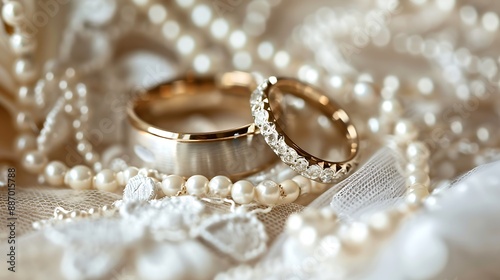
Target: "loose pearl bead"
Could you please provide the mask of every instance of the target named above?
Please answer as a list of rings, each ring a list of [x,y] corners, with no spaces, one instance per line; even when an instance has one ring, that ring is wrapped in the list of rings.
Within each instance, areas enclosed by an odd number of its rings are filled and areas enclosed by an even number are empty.
[[[210,180],[209,185],[208,183],[209,192],[215,196],[224,198],[226,197],[230,194],[231,190],[231,186],[232,182],[231,181],[228,177],[224,176],[216,176]]]
[[[199,175],[194,175],[189,178],[186,182],[186,190],[188,194],[198,196],[202,196],[206,194],[208,189],[208,180],[205,176]]]
[[[44,174],[46,180],[50,185],[55,186],[60,186],[64,184],[64,180],[65,174],[68,168],[65,164],[59,161],[52,161],[45,167]]]
[[[28,83],[32,81],[35,78],[36,74],[36,69],[32,60],[27,58],[20,58],[15,62],[14,67],[14,72],[18,80],[19,81],[23,83]]]
[[[34,123],[29,113],[25,112],[19,112],[16,117],[16,119],[15,121],[17,129],[23,131],[27,131],[31,130],[34,125]]]
[[[24,16],[24,9],[22,5],[17,1],[11,1],[4,3],[2,10],[2,16],[5,22],[11,26],[15,26],[20,23]]]
[[[408,176],[406,184],[409,186],[412,185],[419,183],[425,185],[425,186],[429,186],[430,184],[430,179],[428,175],[425,172],[421,171],[415,171]]]
[[[38,173],[42,172],[46,165],[48,161],[47,157],[42,153],[38,151],[29,151],[31,152],[27,152],[24,156],[23,163],[23,167],[27,170],[32,173]]]
[[[286,204],[294,202],[298,197],[300,193],[300,189],[298,183],[292,180],[284,180],[280,185],[282,189],[285,196],[278,202],[281,204]]]
[[[28,53],[33,52],[36,46],[33,40],[29,40],[31,39],[21,34],[15,33],[10,38],[10,43],[11,47],[16,54],[19,55],[27,54]]]
[[[181,191],[182,187],[185,183],[185,181],[183,177],[176,175],[170,175],[163,179],[161,186],[161,188],[163,192],[166,196],[174,196],[178,195]]]
[[[109,169],[105,169],[97,173],[97,174],[94,179],[94,187],[99,190],[104,191],[112,192],[117,190],[118,186],[115,173],[111,170]]]
[[[80,190],[89,189],[92,187],[92,183],[93,175],[91,170],[89,167],[81,165],[77,165],[79,166],[74,166],[70,171],[65,174],[64,183],[74,189]]]
[[[310,180],[304,177],[299,175],[300,176],[295,176],[295,177],[291,179],[298,184],[300,189],[300,195],[311,193],[311,190],[312,184]]]
[[[137,175],[138,175],[139,170],[135,167],[128,167],[128,168],[124,170],[117,173],[117,181],[120,186],[125,186],[131,178]]]
[[[32,150],[36,148],[37,145],[36,138],[34,135],[27,133],[23,133],[18,136],[15,141],[15,149],[18,154],[22,153],[28,150]]]
[[[255,196],[255,189],[252,183],[248,181],[244,180],[242,180],[234,183],[231,189],[231,196],[233,200],[237,203],[242,204],[247,204],[252,202]]]
[[[269,180],[265,180],[257,185],[256,188],[256,200],[260,203],[264,205],[271,206],[276,205],[280,197],[280,190],[278,184],[273,181]]]

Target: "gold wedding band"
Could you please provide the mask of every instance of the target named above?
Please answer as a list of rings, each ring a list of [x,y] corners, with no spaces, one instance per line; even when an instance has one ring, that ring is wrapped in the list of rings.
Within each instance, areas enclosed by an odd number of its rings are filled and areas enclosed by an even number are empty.
[[[311,86],[294,79],[284,78],[278,78],[271,76],[252,93],[250,102],[255,124],[258,126],[266,142],[279,157],[285,163],[298,173],[307,178],[324,183],[333,183],[342,180],[356,164],[356,157],[358,153],[359,145],[358,135],[355,128],[346,112],[319,90]],[[294,128],[304,130],[311,125],[310,119],[303,125],[298,125],[294,123],[306,118],[302,116],[297,118],[291,122],[287,120],[290,111],[293,111],[293,104],[300,104],[296,106],[301,108],[306,104],[315,108],[312,109],[320,112],[319,122],[332,124],[341,132],[340,136],[345,144],[345,159],[333,161],[324,159],[320,156],[314,156],[291,139],[286,131]],[[296,135],[308,137],[303,143],[313,142],[310,135],[299,131]],[[334,143],[333,139],[321,138],[322,143]],[[287,93],[291,100],[290,107],[283,97]],[[276,112],[280,113],[280,119],[276,118]],[[317,151],[316,146],[309,149]],[[328,129],[330,134],[335,129]]]
[[[133,99],[129,104],[127,110],[130,127],[128,131],[128,146],[132,164],[153,168],[165,173],[186,176],[198,174],[210,177],[218,175],[225,175],[233,179],[239,179],[267,168],[275,162],[276,158],[272,151],[266,144],[253,123],[248,105],[248,99],[252,89],[257,85],[250,74],[241,72],[230,72],[218,77],[198,77],[190,76],[165,83],[147,91]],[[205,114],[217,117],[218,112],[230,113],[230,116],[222,116],[223,122],[230,120],[234,114],[245,120],[240,127],[227,127],[221,130],[197,132],[184,131],[184,126],[176,126],[177,122],[186,121],[188,114]]]

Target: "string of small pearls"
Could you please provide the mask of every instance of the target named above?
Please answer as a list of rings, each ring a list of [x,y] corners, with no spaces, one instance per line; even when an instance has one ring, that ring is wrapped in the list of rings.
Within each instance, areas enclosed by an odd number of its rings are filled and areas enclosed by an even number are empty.
[[[13,28],[13,32],[9,39],[10,46],[15,58],[13,68],[14,77],[16,78],[19,85],[17,95],[17,99],[22,107],[15,117],[15,127],[20,133],[16,140],[16,150],[21,150],[30,147],[35,146],[36,144],[33,134],[37,129],[32,113],[32,108],[36,106],[36,102],[34,102],[33,91],[29,89],[29,84],[33,81],[37,74],[37,68],[34,59],[34,54],[36,47],[36,41],[34,37],[29,34],[27,30],[24,30],[21,24],[26,16],[24,8],[20,1],[8,0],[4,0],[1,13],[2,18],[5,23]]]
[[[43,219],[32,223],[33,228],[37,230],[43,229],[44,227],[51,226],[61,222],[72,222],[78,219],[87,218],[91,218],[110,217],[114,215],[118,209],[113,205],[105,205],[98,208],[91,208],[87,210],[73,210],[69,211],[62,208],[63,207],[58,207],[54,210],[54,214],[52,219]]]
[[[83,129],[88,119],[88,108],[86,104],[86,89],[84,85],[77,86],[77,94],[69,89],[68,82],[61,80],[59,88],[63,91],[64,103],[59,101],[49,114],[41,134],[38,138],[38,150],[26,151],[22,165],[29,171],[35,173],[41,173],[48,184],[56,186],[66,185],[74,189],[89,189],[93,187],[100,190],[113,192],[126,185],[126,183],[135,173],[139,173],[139,169],[131,167],[117,173],[110,169],[102,169],[102,165],[98,160],[98,155],[92,152],[90,143],[87,143]],[[312,191],[319,192],[325,189],[325,185],[313,183],[302,177],[297,177],[291,180],[286,180],[280,184],[267,180],[260,183],[255,186],[248,181],[239,181],[232,184],[228,178],[223,176],[217,176],[210,180],[200,175],[196,175],[185,180],[178,176],[172,175],[162,181],[162,187],[168,195],[178,195],[184,193],[192,195],[205,195],[205,189],[220,198],[227,192],[226,196],[230,194],[236,203],[247,204],[255,201],[268,206],[294,202],[298,196]],[[45,145],[51,130],[62,111],[61,106],[65,112],[74,118],[72,125],[75,130],[75,139],[77,143],[77,151],[94,170],[84,165],[79,165],[69,168],[63,163],[59,161],[48,162],[48,158],[44,153],[46,149]],[[166,11],[157,5],[149,6],[150,19],[155,19],[159,25],[158,17],[166,21]],[[174,183],[184,180],[181,185]],[[185,48],[177,48],[182,52]],[[75,108],[80,108],[78,113]],[[175,26],[170,23],[169,27]],[[181,35],[178,39],[183,40]]]
[[[208,195],[212,197],[222,198],[231,197],[237,204],[249,204],[255,201],[262,205],[271,206],[293,202],[301,195],[309,193],[320,193],[325,189],[326,185],[313,182],[301,176],[297,176],[290,180],[286,180],[279,184],[270,180],[263,181],[255,186],[251,182],[244,180],[238,181],[233,184],[226,176],[217,176],[209,180],[205,177],[200,175],[191,176],[187,180],[180,176],[174,175],[167,176],[159,174],[157,171],[132,167],[128,167],[121,171],[115,172],[109,168],[98,171],[95,175],[89,167],[82,165],[75,166],[70,169],[63,163],[58,161],[47,162],[47,158],[40,151],[34,151],[26,154],[24,165],[27,170],[36,173],[43,171],[46,182],[54,186],[66,185],[72,188],[81,190],[95,188],[102,191],[114,192],[124,187],[131,178],[139,174],[146,176],[153,176],[157,179],[162,179],[161,188],[163,195],[174,196],[186,194],[198,196]]]
[[[428,148],[421,142],[415,140],[414,133],[405,133],[396,132],[388,137],[388,141],[395,141],[399,151],[406,159],[406,187],[407,191],[401,205],[391,209],[367,215],[360,220],[346,224],[339,221],[338,216],[330,208],[316,209],[308,209],[301,213],[291,215],[287,222],[286,231],[305,248],[313,246],[329,245],[330,251],[325,253],[330,257],[344,257],[346,261],[348,258],[359,257],[373,249],[375,245],[382,243],[370,242],[374,239],[381,239],[388,238],[394,231],[400,221],[423,205],[424,200],[428,197],[430,182],[428,175],[428,161],[430,154]]]
[[[177,1],[178,6],[189,13],[194,27],[202,30],[204,35],[209,29],[208,33],[215,42],[222,42],[227,50],[231,52],[233,66],[239,70],[247,70],[252,68],[252,59],[259,53],[256,48],[252,49],[249,36],[243,30],[234,28],[230,21],[221,16],[213,17],[217,14],[211,6],[201,3],[195,5],[195,1]],[[192,59],[192,65],[194,70],[200,73],[204,73],[211,72],[218,61],[218,57],[214,54],[202,52],[192,52],[197,44],[191,35],[187,34],[182,35],[181,27],[178,20],[172,15],[168,15],[168,20],[165,7],[159,4],[149,5],[150,3],[146,1],[133,2],[148,11],[148,15],[156,15],[156,17],[150,16],[149,19],[155,24],[162,24],[162,32],[169,42],[176,42],[177,50],[182,52],[181,55],[189,50],[189,55]],[[281,69],[286,69],[290,61],[290,55],[285,51],[278,50],[274,59],[276,66]],[[273,58],[274,50],[274,46],[267,41],[261,48],[260,54],[267,60]]]
[[[453,86],[452,92],[459,98],[455,107],[466,106],[469,101],[474,102],[479,101],[483,104],[488,103],[490,99],[485,97],[492,91],[491,87],[498,84],[498,62],[490,57],[480,57],[473,54],[466,48],[454,48],[453,44],[445,40],[436,40],[431,35],[427,38],[417,35],[409,35],[405,33],[399,33],[392,37],[389,32],[385,44],[376,41],[378,37],[367,37],[372,40],[374,45],[380,47],[388,45],[392,40],[394,50],[399,53],[422,57],[426,60],[442,68],[444,79]],[[387,76],[380,91],[382,99],[381,110],[386,116],[381,119],[373,118],[368,118],[368,127],[373,133],[386,128],[403,114],[403,106],[396,96],[403,92],[407,95],[418,93],[426,100],[431,97],[435,97],[436,85],[431,77],[422,77],[418,79],[401,82],[399,77]],[[436,144],[454,147],[467,156],[471,155],[478,159],[483,157],[483,153],[489,153],[490,149],[485,149],[481,152],[477,143],[488,146],[497,142],[497,138],[492,132],[492,128],[487,125],[480,125],[472,135],[466,135],[462,118],[458,118],[450,122],[448,130],[454,133],[456,137]],[[338,73],[326,66],[339,64],[326,62],[324,67],[327,72],[308,70],[316,80],[329,81],[333,88],[343,88],[344,93],[353,92],[354,101],[364,104],[371,104],[377,96],[375,83],[369,79],[359,80],[354,84],[345,76],[331,75],[327,73]],[[321,28],[321,21],[312,21],[308,20],[295,34],[303,34],[316,33],[307,40],[302,40],[303,44],[309,46],[316,53],[320,53],[318,47],[324,46],[326,42],[340,39],[335,37],[344,36],[350,32],[341,32],[342,28],[333,30]],[[432,133],[433,129],[442,124],[437,122],[438,117],[436,112],[428,111],[421,114],[422,121],[430,130],[422,133]],[[351,22],[350,29],[354,26],[362,26],[367,17],[356,18],[349,14],[344,17],[349,17]],[[328,14],[328,10],[323,9],[318,11],[318,16]],[[342,13],[332,13],[335,15],[339,14],[338,22],[343,22]],[[384,33],[387,26],[382,24],[380,28]],[[446,176],[451,177],[457,174],[448,172]],[[321,37],[316,35],[323,30]],[[332,15],[329,20],[336,19]],[[322,63],[328,60],[326,56]],[[403,89],[402,84],[408,84]],[[450,166],[446,169],[451,171]]]
[[[187,194],[201,197],[220,198],[229,198],[239,204],[249,204],[256,203],[266,206],[273,206],[291,203],[295,201],[299,196],[311,193],[321,193],[326,187],[326,185],[311,181],[301,176],[296,176],[280,183],[270,180],[265,180],[255,185],[249,181],[245,180],[240,180],[233,183],[227,176],[216,176],[210,179],[200,175],[191,176],[187,180],[180,176],[176,175],[170,175],[164,176],[160,184],[163,194],[167,196],[175,196],[183,194]]]

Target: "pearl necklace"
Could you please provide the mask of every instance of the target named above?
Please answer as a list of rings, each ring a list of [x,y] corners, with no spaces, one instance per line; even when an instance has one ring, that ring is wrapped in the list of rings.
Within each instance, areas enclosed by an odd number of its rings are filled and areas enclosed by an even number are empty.
[[[70,89],[69,84],[66,80],[60,80],[59,85],[60,89],[64,91],[63,98],[59,99],[48,115],[43,128],[37,140],[38,150],[29,150],[30,146],[23,147],[23,166],[29,171],[36,174],[43,174],[43,178],[51,185],[57,186],[64,184],[75,189],[89,189],[93,186],[97,189],[105,191],[116,191],[119,186],[123,187],[133,174],[139,173],[138,168],[130,167],[115,174],[111,169],[102,169],[102,165],[98,160],[98,155],[92,151],[92,145],[85,140],[85,134],[82,129],[88,120],[88,108],[86,104],[87,91],[85,85],[79,83],[75,89]],[[278,204],[294,202],[300,194],[310,193],[312,189],[318,192],[325,188],[324,184],[312,183],[299,175],[291,180],[286,180],[280,184],[269,180],[265,180],[255,186],[246,180],[233,183],[225,176],[217,176],[210,180],[200,175],[192,176],[186,180],[180,176],[173,175],[162,178],[161,186],[165,193],[169,195],[191,194],[188,190],[196,190],[195,192],[201,194],[198,189],[206,189],[218,196],[227,196],[230,192],[234,201],[241,204],[251,203],[255,198],[260,203],[268,206]],[[49,162],[45,154],[48,149],[46,145],[54,126],[60,122],[62,113],[66,113],[75,118],[71,124],[75,130],[75,138],[77,142],[77,151],[97,173],[94,177],[92,170],[88,167],[83,165],[77,165],[70,169],[63,163],[59,161],[53,161]],[[67,80],[73,78],[76,72],[69,67],[65,72]],[[157,6],[152,13],[161,13]],[[142,173],[150,174],[155,172],[143,170]],[[80,112],[76,113],[74,108],[80,108]],[[53,78],[53,74],[44,76]]]
[[[285,181],[280,184],[270,181],[265,181],[255,186],[246,181],[231,183],[227,177],[217,176],[211,180],[199,175],[193,176],[185,180],[179,176],[172,175],[162,178],[162,190],[167,195],[177,195],[185,193],[191,194],[200,193],[204,195],[207,192],[198,190],[208,190],[213,194],[220,196],[231,194],[236,203],[251,203],[255,195],[258,202],[267,205],[275,205],[278,199],[283,203],[293,202],[298,196],[300,189],[302,194],[309,192],[310,184],[303,182],[303,178],[298,177]],[[24,166],[29,170],[35,173],[39,173],[43,170],[47,182],[52,185],[58,185],[65,184],[76,189],[87,189],[93,186],[100,190],[116,191],[119,186],[124,186],[132,174],[136,173],[133,167],[121,171],[116,174],[110,169],[101,170],[95,165],[97,156],[90,151],[91,147],[85,140],[85,136],[82,131],[78,131],[74,134],[78,142],[77,147],[80,154],[85,158],[88,163],[94,163],[94,168],[98,173],[94,176],[90,168],[82,165],[76,166],[69,170],[63,163],[56,161],[48,163],[46,157],[39,151],[28,152],[25,157]],[[71,102],[75,99],[72,91],[66,91],[64,95],[67,104],[63,104],[60,100],[59,106],[55,106],[46,123],[51,124],[56,117],[62,112],[61,107],[65,107],[68,114],[72,112]],[[73,121],[74,129],[80,129],[84,122],[88,120],[88,108],[83,105],[80,113],[80,118]],[[85,104],[86,91],[84,85],[79,85],[78,96],[83,99],[80,105]],[[67,85],[63,83],[62,89],[67,89]],[[159,8],[155,6],[156,12],[151,13],[158,13]],[[188,193],[191,189],[195,193]],[[232,186],[231,191],[228,186]],[[269,196],[262,195],[269,194]]]
[[[13,28],[13,32],[9,39],[10,47],[15,57],[13,72],[19,85],[17,96],[19,104],[25,108],[16,113],[15,120],[15,127],[21,133],[16,140],[16,150],[22,150],[35,144],[32,133],[38,131],[35,122],[31,113],[33,108],[39,107],[43,101],[40,97],[35,95],[28,85],[33,81],[37,74],[37,68],[34,61],[34,55],[36,48],[36,42],[32,35],[20,25],[26,18],[23,5],[18,1],[8,0],[4,0],[1,16],[4,22]]]

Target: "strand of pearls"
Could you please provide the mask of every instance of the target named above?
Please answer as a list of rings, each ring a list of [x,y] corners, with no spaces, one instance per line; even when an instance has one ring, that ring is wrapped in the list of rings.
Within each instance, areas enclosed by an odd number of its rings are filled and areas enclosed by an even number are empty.
[[[430,181],[428,175],[428,161],[430,154],[424,143],[416,140],[416,133],[410,132],[404,133],[395,127],[394,132],[384,138],[405,158],[406,169],[402,171],[407,178],[405,184],[407,190],[405,195],[394,208],[365,215],[358,221],[345,223],[329,208],[316,209],[308,208],[303,212],[290,215],[286,224],[286,231],[290,238],[282,245],[290,250],[305,252],[313,252],[316,257],[314,265],[321,266],[323,262],[330,267],[333,262],[339,265],[341,275],[352,269],[356,270],[361,261],[371,258],[378,247],[394,233],[399,223],[403,221],[428,201]],[[232,279],[244,275],[251,275],[258,278],[262,275],[281,275],[284,265],[278,260],[270,260],[251,268],[245,265],[234,268],[225,274],[219,275],[218,279]],[[292,272],[295,276],[301,273],[307,274],[311,264],[307,262],[308,268],[298,267]],[[410,122],[406,121],[410,127]]]
[[[34,108],[41,102],[35,98],[33,92],[29,86],[37,75],[37,69],[34,59],[36,48],[36,40],[22,27],[22,23],[26,18],[25,10],[20,1],[8,0],[4,0],[3,3],[1,15],[4,22],[13,28],[13,32],[9,39],[10,47],[14,55],[14,61],[13,70],[14,76],[19,85],[17,96],[18,102],[22,107],[15,117],[15,127],[20,133],[16,140],[16,150],[22,150],[30,147],[34,147],[36,143],[33,133],[37,131],[37,127],[32,114]]]
[[[194,175],[188,178],[177,175],[170,175],[162,174],[155,170],[143,168],[129,167],[117,172],[110,169],[104,169],[94,174],[91,169],[83,165],[74,166],[70,169],[60,161],[52,161],[45,166],[44,175],[49,184],[55,186],[66,185],[74,189],[89,189],[93,187],[99,190],[113,192],[123,188],[131,178],[138,175],[153,178],[161,192],[156,194],[158,197],[167,196],[192,195],[201,197],[224,198],[230,198],[239,204],[248,204],[256,202],[266,206],[272,206],[294,202],[299,196],[311,193],[321,193],[328,185],[311,181],[301,176],[296,176],[292,179],[277,183],[271,180],[264,180],[256,185],[246,180],[241,180],[233,183],[227,176],[216,176],[210,179],[200,175]]]
[[[359,220],[348,224],[338,222],[337,214],[328,208],[320,209],[309,209],[299,214],[292,214],[287,222],[287,232],[294,238],[298,240],[301,246],[307,248],[329,244],[335,246],[328,246],[331,250],[327,252],[328,258],[338,257],[338,260],[346,261],[363,257],[377,244],[382,242],[370,242],[376,238],[380,241],[389,237],[397,227],[397,224],[410,214],[421,207],[428,196],[430,183],[428,172],[428,161],[430,154],[424,143],[415,140],[415,133],[403,133],[395,127],[395,133],[389,136],[389,141],[395,141],[400,152],[406,156],[406,194],[400,205],[391,209],[366,215]]]
[[[498,83],[498,65],[494,58],[486,57],[482,58],[475,56],[466,48],[454,48],[450,41],[439,39],[434,39],[432,35],[427,38],[416,35],[409,35],[401,32],[392,37],[385,22],[380,22],[380,31],[377,36],[367,36],[367,40],[361,45],[354,47],[366,47],[371,39],[376,47],[387,46],[392,40],[394,49],[396,53],[420,56],[432,64],[438,63],[438,67],[442,68],[445,80],[452,84],[453,88],[452,92],[456,95],[458,100],[452,109],[457,116],[455,120],[450,121],[448,130],[457,135],[454,139],[439,141],[435,144],[455,147],[465,153],[465,156],[474,156],[479,159],[485,157],[481,154],[477,155],[479,144],[488,145],[498,142],[487,126],[481,126],[469,136],[465,133],[462,115],[461,111],[465,111],[466,117],[470,112],[462,108],[470,108],[470,103],[480,102],[479,105],[491,103],[490,98],[486,98],[494,89]],[[390,75],[386,77],[380,92],[382,98],[381,111],[385,111],[388,117],[381,120],[374,118],[368,119],[368,127],[374,132],[381,129],[382,121],[393,120],[402,116],[404,106],[396,99],[396,92],[403,92],[407,97],[418,92],[421,102],[428,102],[435,92],[439,90],[431,77],[424,76],[418,79],[410,78],[408,82],[402,82],[401,78]],[[318,46],[326,45],[323,41],[337,42],[344,36],[353,33],[346,30],[366,25],[367,17],[359,19],[350,14],[344,14],[326,9],[320,9],[315,16],[339,23],[350,21],[350,28],[338,28],[334,30],[321,28],[325,21],[306,21],[296,34],[310,34],[308,40],[298,37],[297,41],[306,45],[315,53],[319,53]],[[354,101],[358,101],[364,104],[371,104],[376,96],[376,84],[371,77],[358,78],[358,82],[352,84],[347,77],[335,75],[322,77],[323,72],[319,71],[319,80],[329,80],[332,87],[342,87],[347,88],[343,93],[354,92]],[[435,109],[421,113],[419,117],[417,112],[406,112],[406,114],[413,114],[418,118],[422,118],[423,125],[429,128],[422,133],[431,134],[429,138],[433,140],[432,131],[440,130],[437,112],[447,112],[445,108],[441,110]],[[327,65],[338,65],[327,59],[323,59],[326,72],[336,73]],[[448,172],[445,176],[450,177],[458,174]],[[489,153],[490,149],[486,149],[483,153]],[[385,40],[379,41],[382,34]],[[470,81],[464,78],[471,75]],[[464,73],[460,73],[459,68],[463,69]],[[443,107],[450,102],[443,102]],[[402,86],[409,83],[415,85]],[[471,168],[463,167],[464,171]],[[334,15],[340,15],[337,20]],[[454,172],[460,172],[459,168]]]
[[[79,83],[74,90],[70,86],[70,80],[74,80],[75,72],[71,67],[64,72],[65,77],[59,81],[59,88],[63,93],[63,97],[59,99],[48,115],[43,128],[37,139],[37,145],[26,146],[23,162],[23,166],[30,172],[43,175],[44,180],[51,185],[56,186],[66,185],[74,189],[89,189],[93,187],[99,190],[113,192],[126,185],[129,179],[140,172],[150,175],[151,171],[129,167],[122,171],[116,172],[110,169],[103,169],[96,153],[92,151],[92,146],[86,139],[85,127],[88,120],[88,110],[86,98],[87,93],[85,85]],[[162,179],[161,188],[165,195],[180,195],[185,194],[201,196],[208,195],[221,198],[230,196],[238,204],[249,204],[255,201],[263,205],[270,206],[293,202],[301,195],[313,192],[321,192],[326,186],[322,184],[314,183],[300,176],[284,181],[279,184],[273,181],[267,180],[256,185],[244,180],[233,183],[225,176],[217,176],[209,180],[203,176],[196,175],[186,179],[175,175],[170,175]],[[48,149],[46,145],[53,134],[53,128],[58,124],[63,113],[67,114],[72,120],[72,126],[75,130],[75,139],[77,143],[77,151],[93,169],[85,165],[78,165],[70,168],[60,161],[49,161],[46,154]],[[45,80],[40,80],[38,84],[38,92],[43,91],[46,83],[54,79],[54,74],[49,72],[44,76]],[[166,13],[158,6],[151,6],[149,13],[157,16]],[[183,52],[183,47],[177,49]],[[37,150],[27,149],[37,147]]]
[[[54,225],[60,222],[72,222],[78,219],[86,218],[90,218],[109,217],[113,216],[117,209],[114,205],[105,205],[98,208],[91,208],[87,210],[66,210],[62,207],[58,207],[54,210],[54,214],[52,219],[44,219],[34,222],[32,225],[34,229],[39,230],[45,227]]]

